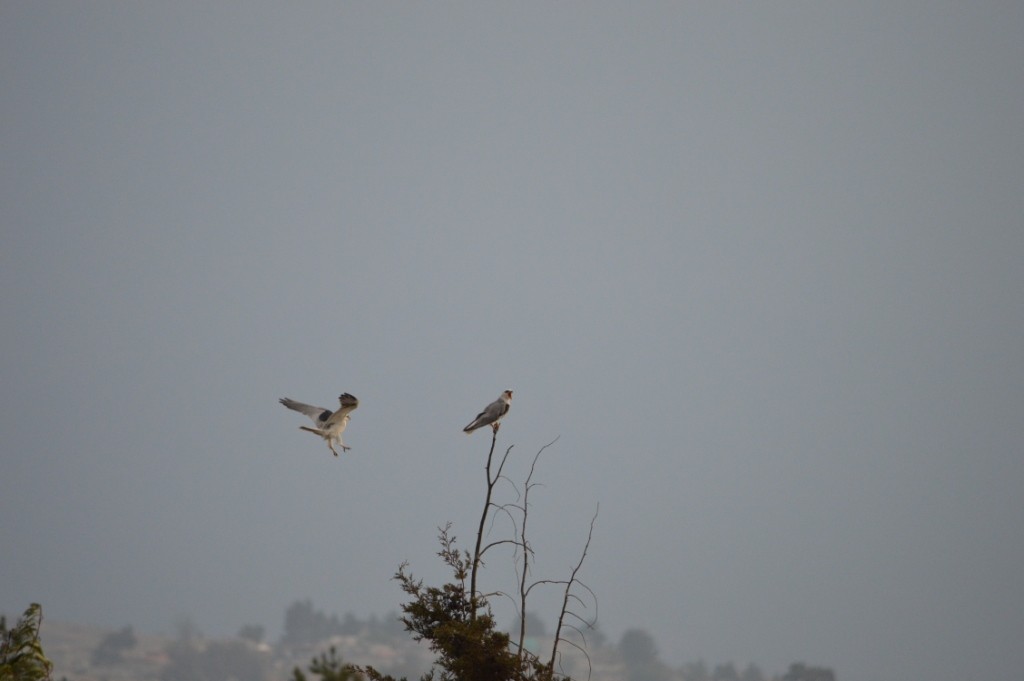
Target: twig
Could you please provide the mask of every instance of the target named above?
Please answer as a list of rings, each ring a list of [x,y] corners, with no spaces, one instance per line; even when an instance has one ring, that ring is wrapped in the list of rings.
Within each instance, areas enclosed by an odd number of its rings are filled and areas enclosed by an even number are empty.
[[[570,598],[574,598],[579,602],[579,598],[571,593],[573,585],[579,583],[577,577],[587,554],[592,537],[594,527],[599,511],[599,503],[591,520],[587,539],[579,560],[573,569],[569,578],[566,583],[563,599],[563,603],[557,624],[550,662],[550,668],[554,669],[559,644],[562,640],[561,634]],[[583,585],[591,593],[593,597],[593,591]]]
[[[496,428],[493,432],[492,441],[488,455],[486,467],[487,488],[485,502],[479,523],[471,571],[470,598],[470,619],[475,622],[478,607],[477,582],[478,569],[481,562],[482,552],[482,540],[489,511],[492,505],[491,499],[496,482],[501,477],[501,473],[510,453],[512,446],[507,449],[498,467],[497,473],[492,477],[491,473],[493,454],[495,449],[498,432]]]

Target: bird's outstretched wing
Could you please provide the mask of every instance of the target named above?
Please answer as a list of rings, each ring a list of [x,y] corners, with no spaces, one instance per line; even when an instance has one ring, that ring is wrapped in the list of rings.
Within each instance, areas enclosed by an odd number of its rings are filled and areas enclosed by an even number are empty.
[[[280,398],[280,403],[290,409],[308,416],[313,422],[316,428],[300,426],[300,429],[319,435],[326,441],[328,447],[334,455],[338,457],[338,453],[334,446],[336,442],[345,452],[351,448],[346,446],[342,439],[342,434],[345,430],[349,421],[349,413],[359,405],[359,400],[354,396],[348,393],[344,393],[339,396],[340,407],[335,411],[326,408],[303,403],[287,398]]]
[[[313,422],[319,426],[323,425],[325,421],[332,416],[332,411],[323,407],[320,407],[299,402],[288,398],[280,398],[280,403],[286,407],[301,413],[309,417]]]
[[[325,427],[329,427],[347,418],[352,411],[358,407],[359,403],[358,399],[354,396],[348,393],[344,393],[339,396],[340,406],[338,410],[327,416],[326,420]]]

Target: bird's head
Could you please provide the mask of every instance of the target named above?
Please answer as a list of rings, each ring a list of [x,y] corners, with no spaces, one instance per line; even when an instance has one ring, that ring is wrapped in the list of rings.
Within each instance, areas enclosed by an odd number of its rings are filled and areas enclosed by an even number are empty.
[[[339,396],[339,401],[342,407],[353,407],[358,406],[359,400],[354,396],[348,393],[344,393]]]
[[[505,390],[502,395],[505,400],[507,401],[511,401],[513,392],[512,390]]]

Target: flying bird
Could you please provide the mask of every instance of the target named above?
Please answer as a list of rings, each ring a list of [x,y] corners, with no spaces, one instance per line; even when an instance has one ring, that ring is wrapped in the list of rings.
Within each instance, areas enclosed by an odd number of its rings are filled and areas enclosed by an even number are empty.
[[[317,427],[313,428],[302,426],[298,428],[318,435],[326,441],[329,448],[337,458],[338,454],[333,445],[336,441],[344,451],[351,449],[342,442],[342,435],[348,424],[351,412],[358,407],[359,401],[356,397],[348,393],[344,393],[339,396],[340,407],[335,411],[321,407],[306,404],[287,398],[281,398],[279,402],[286,407],[306,415],[312,420]]]
[[[479,428],[490,424],[492,428],[496,433],[500,426],[500,420],[509,412],[512,395],[512,390],[505,390],[498,399],[490,404],[468,425],[464,428],[464,432],[468,434]]]

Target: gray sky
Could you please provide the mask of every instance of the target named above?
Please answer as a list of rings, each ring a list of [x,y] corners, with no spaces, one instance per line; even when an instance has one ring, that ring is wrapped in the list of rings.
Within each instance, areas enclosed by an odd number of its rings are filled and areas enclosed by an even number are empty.
[[[797,660],[834,667],[842,681],[1016,677],[1024,665],[1024,266],[1024,4],[902,3],[385,4],[6,2],[0,8],[0,457],[0,610],[12,615],[38,599],[49,618],[167,632],[184,616],[214,636],[256,622],[279,634],[286,605],[305,597],[325,612],[384,615],[403,599],[391,575],[401,560],[432,582],[446,576],[434,558],[436,527],[449,519],[468,547],[481,501],[488,435],[463,436],[460,428],[506,387],[516,394],[499,443],[514,446],[513,477],[520,479],[536,449],[560,435],[541,463],[533,517],[538,576],[564,577],[579,553],[594,506],[602,506],[583,577],[599,596],[602,627],[613,641],[629,626],[649,629],[667,663],[753,661],[774,672]],[[337,460],[276,402],[281,395],[332,406],[342,390],[362,399],[345,437],[353,452]],[[504,589],[511,580],[492,559],[489,585]],[[554,596],[535,609],[550,616]]]

